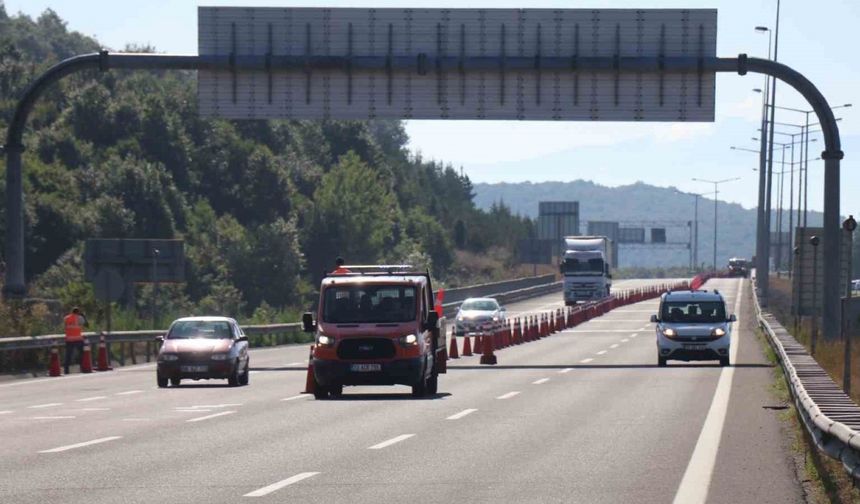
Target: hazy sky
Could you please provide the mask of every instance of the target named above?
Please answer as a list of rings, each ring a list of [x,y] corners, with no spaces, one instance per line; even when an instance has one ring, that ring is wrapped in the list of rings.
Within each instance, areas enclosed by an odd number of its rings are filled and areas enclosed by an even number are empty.
[[[720,198],[754,207],[757,201],[757,154],[729,150],[731,145],[754,149],[759,145],[751,140],[760,124],[761,97],[751,89],[763,87],[763,77],[756,75],[717,74],[716,123],[673,124],[434,121],[409,121],[407,126],[412,148],[426,156],[460,165],[475,182],[570,180],[581,178],[612,186],[640,181],[695,192],[711,191],[713,186],[691,181],[692,177],[711,179],[741,177],[740,181],[722,186]],[[453,1],[449,0],[303,1],[218,1],[150,0],[145,2],[117,0],[5,0],[7,11],[35,16],[50,7],[68,22],[69,28],[97,38],[106,47],[120,49],[127,43],[151,44],[161,52],[195,54],[197,50],[197,5],[377,7],[640,8],[718,8],[718,56],[734,56],[742,52],[761,57],[767,55],[767,36],[754,32],[755,25],[774,26],[776,0],[660,0],[568,1],[534,0],[524,3],[501,0]],[[779,60],[802,72],[820,88],[831,104],[860,103],[860,59],[853,44],[860,19],[859,0],[783,1],[780,25]],[[842,213],[860,214],[860,117],[855,108],[837,110],[845,155],[842,167]],[[810,207],[820,210],[823,172],[821,161],[810,162]],[[777,86],[777,104],[800,109],[809,108],[802,98],[785,85]],[[800,123],[805,115],[779,111],[777,122]],[[822,149],[820,138],[810,150],[816,158]],[[800,130],[783,125],[778,131],[794,133]],[[777,135],[776,141],[788,142],[790,137]],[[785,177],[786,199],[789,180]]]

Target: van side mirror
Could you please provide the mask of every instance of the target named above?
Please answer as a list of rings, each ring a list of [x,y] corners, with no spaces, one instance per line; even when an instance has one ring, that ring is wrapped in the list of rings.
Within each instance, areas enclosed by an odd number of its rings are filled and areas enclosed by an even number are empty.
[[[314,323],[313,314],[310,312],[305,312],[302,317],[303,331],[307,333],[311,333],[315,332],[316,328]]]
[[[658,321],[657,315],[656,314],[652,314],[650,318],[650,322],[653,323],[657,323]]]
[[[737,321],[737,317],[736,314],[731,314],[729,317],[728,321],[731,322],[735,322]]]
[[[427,318],[424,329],[427,330],[432,330],[437,328],[439,319],[438,313],[434,311],[428,312]]]
[[[157,342],[163,343],[165,338],[165,336],[163,335],[159,335],[154,337],[154,340]]]

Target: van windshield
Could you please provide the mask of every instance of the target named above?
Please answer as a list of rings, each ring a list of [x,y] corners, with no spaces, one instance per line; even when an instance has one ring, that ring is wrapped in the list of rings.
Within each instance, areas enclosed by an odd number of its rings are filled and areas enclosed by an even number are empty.
[[[330,323],[389,323],[415,321],[417,312],[416,291],[415,286],[401,285],[350,285],[346,286],[333,286],[325,289],[322,321]]]
[[[725,322],[727,318],[726,316],[725,303],[718,301],[703,301],[699,302],[665,302],[662,309],[661,316],[663,322],[676,323],[716,323]]]

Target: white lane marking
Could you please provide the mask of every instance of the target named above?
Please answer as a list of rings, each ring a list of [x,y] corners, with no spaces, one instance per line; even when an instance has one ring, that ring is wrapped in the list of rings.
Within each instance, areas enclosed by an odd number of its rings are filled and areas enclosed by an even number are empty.
[[[593,358],[587,358],[583,359],[579,362],[585,364],[590,362],[594,360]]]
[[[192,413],[205,413],[213,411],[209,409],[185,408],[175,408],[173,409],[177,412]]]
[[[562,331],[562,333],[606,333],[629,333],[631,329],[608,329],[604,330],[576,329],[566,330]]]
[[[30,419],[35,420],[48,420],[69,419],[73,419],[77,417],[73,416],[36,416],[34,417],[30,417]]]
[[[596,353],[598,355],[603,355],[607,353],[607,350],[603,350]]]
[[[465,409],[465,410],[450,416],[445,419],[449,420],[457,420],[477,411],[477,409]]]
[[[307,362],[293,362],[286,365],[287,366],[306,366],[307,364]]]
[[[131,422],[135,422],[150,421],[150,419],[148,418],[123,418],[122,421]]]
[[[262,497],[290,485],[319,474],[319,472],[304,472],[277,482],[244,495],[244,497]]]
[[[614,349],[619,347],[619,344],[612,344],[614,345],[610,345],[610,349]]]
[[[497,399],[502,400],[511,398],[521,393],[518,391],[512,391],[497,397]]]
[[[98,411],[109,411],[110,409],[111,408],[95,407],[90,407],[86,408],[80,408],[79,411],[87,411],[91,412]]]
[[[291,401],[299,399],[313,397],[309,394],[300,394],[302,395],[298,395],[280,399],[280,401]]]
[[[114,394],[118,396],[123,396],[136,394],[141,393],[144,391],[142,390],[131,390],[127,391],[121,392]]]
[[[636,338],[638,335],[638,333],[635,333],[631,334],[630,338]]]
[[[221,412],[208,415],[202,417],[198,417],[185,420],[189,423],[202,421],[214,418],[228,415],[236,413],[236,411],[225,411]]]
[[[4,411],[0,411],[0,415],[9,414],[13,412],[12,410],[2,410]]]
[[[650,326],[645,326],[641,328],[640,331],[644,331],[649,329]]]
[[[242,406],[242,403],[229,403],[225,404],[221,404],[201,405],[196,405],[184,407],[177,407],[177,409],[216,409],[228,407],[235,407]]]
[[[570,372],[574,369],[572,368],[565,368],[561,370],[560,369],[559,374],[565,374]]]
[[[539,385],[547,382],[551,379],[547,378],[541,378],[543,379],[539,379],[533,382],[532,383],[532,384],[537,385]]]
[[[94,397],[90,397],[79,399],[77,399],[76,402],[87,402],[104,399],[107,397],[105,396],[92,396]]]
[[[372,446],[367,449],[377,450],[382,449],[397,443],[401,442],[414,436],[416,434],[404,434]]]
[[[137,371],[141,369],[156,367],[157,363],[151,363],[149,364],[140,364],[122,368],[117,371],[122,372],[128,372]]]
[[[39,451],[38,453],[56,453],[89,446],[103,443],[115,440],[121,439],[123,436],[111,436],[88,441],[59,447],[46,450]]]
[[[707,498],[712,478],[722,432],[726,418],[734,373],[734,367],[723,367],[721,371],[719,380],[706,418],[695,447],[674,499],[674,504],[688,504],[705,503]],[[736,322],[732,330],[731,359],[734,364],[737,354],[738,341],[737,328],[740,324]],[[735,304],[735,313],[739,314],[741,297],[737,294]],[[743,285],[743,279],[739,279],[738,286],[739,295]]]
[[[611,318],[607,319],[592,319],[587,322],[596,323],[641,323],[643,319],[614,319]]]
[[[629,339],[625,338],[621,339],[620,341],[623,343],[629,342]]]
[[[63,404],[64,403],[47,403],[43,404],[35,405],[27,407],[30,409],[40,409],[59,406]]]

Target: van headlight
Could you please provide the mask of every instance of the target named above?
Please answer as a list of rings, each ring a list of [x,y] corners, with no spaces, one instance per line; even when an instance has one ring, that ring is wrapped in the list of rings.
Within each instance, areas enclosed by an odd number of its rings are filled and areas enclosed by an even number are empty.
[[[316,340],[317,344],[323,347],[329,347],[334,346],[335,342],[335,337],[329,336],[322,334],[318,334]]]
[[[413,334],[409,334],[399,338],[400,345],[407,347],[416,346],[418,343],[417,335]]]
[[[677,332],[674,329],[670,328],[665,328],[663,329],[662,330],[662,334],[667,337],[671,339],[677,336]]]
[[[712,330],[711,336],[720,337],[725,336],[726,332],[723,328],[719,327],[716,328]]]

